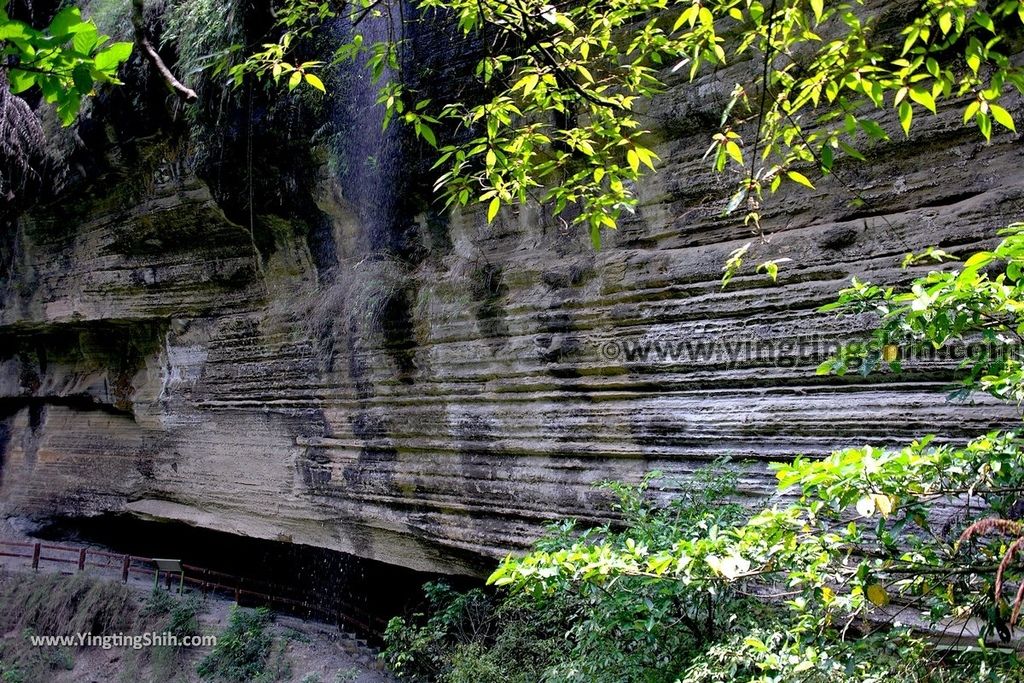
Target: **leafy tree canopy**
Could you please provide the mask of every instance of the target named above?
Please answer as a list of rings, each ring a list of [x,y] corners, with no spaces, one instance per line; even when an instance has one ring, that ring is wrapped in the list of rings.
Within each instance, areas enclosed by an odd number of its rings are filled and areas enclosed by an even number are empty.
[[[46,101],[55,105],[59,117],[64,125],[69,125],[77,115],[83,98],[93,93],[97,86],[104,83],[118,84],[117,71],[130,56],[133,48],[132,42],[110,42],[110,37],[102,34],[91,20],[83,19],[78,7],[67,7],[56,14],[48,26],[38,29],[18,20],[11,19],[7,12],[7,0],[0,0],[0,69],[6,76],[11,92],[18,94],[37,86]]]
[[[995,124],[1014,131],[1014,118],[1001,101],[1006,88],[1024,91],[1024,72],[1009,59],[1010,38],[1021,30],[1024,8],[1015,0],[994,3],[965,0],[926,0],[896,29],[879,27],[880,9],[857,2],[826,3],[822,0],[590,0],[562,4],[541,0],[417,0],[417,17],[445,18],[471,43],[483,46],[473,74],[481,96],[465,101],[435,102],[420,96],[401,75],[403,36],[370,45],[357,26],[368,16],[399,11],[385,0],[357,0],[338,10],[334,4],[290,0],[281,12],[281,39],[225,71],[238,84],[249,74],[324,89],[314,72],[326,66],[318,62],[292,63],[288,55],[325,20],[343,14],[357,29],[334,53],[334,61],[352,59],[366,51],[390,118],[402,119],[439,152],[437,189],[449,205],[485,204],[490,221],[502,205],[537,199],[551,204],[554,212],[588,225],[596,246],[603,228],[614,228],[621,214],[636,205],[635,181],[658,164],[644,127],[643,110],[677,71],[693,80],[709,70],[748,60],[753,66],[727,72],[743,78],[725,86],[732,94],[706,154],[717,171],[733,175],[738,186],[726,210],[746,209],[746,220],[757,229],[762,198],[785,181],[811,187],[814,175],[830,173],[839,157],[863,158],[864,144],[888,139],[884,118],[890,111],[908,136],[916,116],[935,113],[946,100],[989,139]]]
[[[949,102],[988,139],[996,125],[1014,131],[1014,117],[1002,99],[1008,89],[1024,90],[1024,72],[1009,59],[1024,19],[1024,8],[1019,1],[923,0],[915,12],[881,26],[882,10],[875,4],[813,0],[594,0],[559,4],[543,0],[415,0],[413,16],[405,16],[398,0],[282,0],[272,37],[260,47],[223,45],[206,66],[237,86],[250,76],[326,92],[324,71],[338,62],[361,59],[370,67],[387,111],[385,123],[399,119],[436,150],[437,190],[448,205],[483,204],[491,221],[503,205],[534,200],[545,202],[564,220],[587,224],[594,243],[636,204],[636,181],[658,165],[642,112],[672,77],[698,78],[714,70],[729,98],[708,148],[709,163],[737,183],[726,212],[741,210],[757,232],[763,198],[786,182],[809,186],[843,157],[862,159],[865,145],[887,139],[886,120],[891,116],[908,136],[915,120]],[[72,120],[81,99],[99,83],[116,81],[116,69],[131,53],[128,43],[111,44],[73,8],[66,9],[42,30],[8,18],[0,6],[0,37],[8,78],[16,93],[38,85],[66,123]],[[424,20],[447,22],[478,60],[461,92],[477,93],[454,101],[433,102],[402,74],[406,26]],[[327,60],[301,61],[302,46],[325,40],[334,43]],[[361,28],[367,20],[388,22],[388,39],[369,41]],[[353,28],[344,39],[326,24],[341,19]],[[178,84],[160,63],[166,81]]]

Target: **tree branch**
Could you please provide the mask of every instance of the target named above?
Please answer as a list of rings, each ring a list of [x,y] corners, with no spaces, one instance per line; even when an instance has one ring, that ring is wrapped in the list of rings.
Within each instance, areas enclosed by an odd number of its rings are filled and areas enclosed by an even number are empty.
[[[146,34],[143,17],[143,0],[133,0],[132,22],[134,27],[138,44],[142,47],[144,54],[163,79],[170,89],[186,102],[191,103],[197,101],[198,97],[196,92],[179,81],[166,65],[156,49]]]

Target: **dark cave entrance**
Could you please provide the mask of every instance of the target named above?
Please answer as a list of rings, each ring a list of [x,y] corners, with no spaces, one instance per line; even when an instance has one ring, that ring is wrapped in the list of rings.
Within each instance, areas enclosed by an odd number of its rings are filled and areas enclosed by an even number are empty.
[[[279,541],[251,538],[192,526],[179,522],[143,520],[133,516],[109,514],[90,518],[64,518],[53,522],[35,535],[44,540],[97,545],[113,552],[143,557],[163,557],[180,559],[183,563],[239,577],[254,590],[265,592],[271,585],[274,594],[287,600],[315,604],[321,612],[311,617],[321,621],[328,621],[379,645],[384,628],[391,617],[410,613],[423,607],[423,584],[440,578],[457,588],[467,588],[481,584],[479,580],[461,576],[448,576],[424,572],[331,550]],[[311,616],[300,608],[274,602],[271,606],[275,611],[306,617]],[[244,607],[262,606],[262,601],[243,595],[238,603]],[[335,615],[334,619],[325,618],[324,613]]]

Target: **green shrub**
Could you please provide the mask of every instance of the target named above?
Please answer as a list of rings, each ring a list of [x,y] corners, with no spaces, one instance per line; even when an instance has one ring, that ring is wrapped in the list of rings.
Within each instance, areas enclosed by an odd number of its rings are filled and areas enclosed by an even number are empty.
[[[175,606],[177,602],[170,592],[158,588],[154,588],[147,597],[142,609],[143,616],[150,617],[159,617],[170,613]]]
[[[200,600],[195,596],[190,596],[186,599],[177,601],[170,611],[169,618],[165,630],[177,636],[179,640],[187,636],[200,635],[198,616],[200,611]]]
[[[202,608],[202,602],[195,595],[182,598],[162,589],[154,589],[148,596],[141,609],[138,630],[174,634],[180,640],[185,637],[201,635],[198,617]],[[132,651],[126,655],[122,681],[135,681],[139,672],[147,667],[153,677],[162,680],[170,680],[174,674],[186,669],[191,652],[189,648],[161,644],[150,648]]]
[[[500,594],[478,589],[460,593],[440,584],[427,585],[428,612],[391,620],[385,636],[387,646],[381,656],[398,676],[409,680],[454,683],[532,683],[539,680],[577,680],[614,682],[671,680],[698,648],[730,628],[726,613],[739,610],[738,603],[746,599],[729,590],[712,597],[696,596],[680,585],[623,576],[613,590],[584,583],[555,593],[524,593]],[[696,535],[740,519],[744,509],[728,500],[735,491],[736,474],[721,460],[697,472],[692,480],[680,486],[666,503],[664,491],[654,491],[652,486],[660,477],[654,472],[634,487],[611,482],[603,485],[615,498],[621,524],[584,530],[571,520],[553,525],[535,547],[551,551],[583,542],[601,542],[624,547],[630,542],[664,543],[683,534]]]
[[[15,667],[10,667],[2,662],[0,662],[0,680],[3,683],[24,683],[26,679],[21,670]]]
[[[789,492],[787,504],[767,505],[744,522],[715,525],[695,533],[681,526],[656,539],[631,530],[625,545],[602,538],[584,538],[569,546],[542,547],[522,558],[507,558],[491,576],[491,582],[538,595],[558,595],[590,585],[627,603],[642,597],[629,589],[633,584],[668,586],[693,604],[741,591],[760,600],[769,613],[754,622],[744,619],[754,601],[738,601],[707,620],[718,625],[726,615],[737,628],[717,629],[690,651],[693,657],[678,670],[682,680],[715,682],[752,681],[1020,681],[1018,656],[1008,647],[1024,607],[1024,578],[1017,556],[1024,547],[1024,435],[1019,431],[990,432],[965,444],[939,444],[928,435],[902,448],[864,446],[841,449],[824,458],[804,458],[774,464],[780,493]],[[901,372],[907,358],[951,346],[967,349],[967,358],[957,366],[960,396],[981,391],[1019,406],[1024,397],[1024,223],[1004,229],[997,248],[969,256],[961,266],[920,275],[905,289],[854,281],[826,311],[875,316],[879,323],[868,341],[847,344],[817,369],[822,374]],[[942,250],[907,256],[904,266],[958,259]],[[945,636],[946,645],[924,634],[922,626]]]
[[[233,605],[228,625],[219,636],[214,650],[199,663],[198,672],[202,678],[218,681],[239,682],[264,682],[280,680],[288,674],[288,665],[284,658],[284,644],[274,637],[270,630],[272,614],[266,608],[244,609]]]
[[[425,585],[429,615],[421,613],[411,615],[408,620],[398,616],[390,621],[385,633],[386,647],[381,655],[391,670],[404,679],[416,681],[448,681],[452,683],[471,681],[482,683],[502,681],[526,683],[539,680],[549,664],[563,649],[563,636],[569,625],[569,609],[561,610],[539,605],[528,597],[516,596],[503,600],[482,590],[471,590],[460,594],[441,582]],[[508,661],[517,662],[514,668],[502,667]]]

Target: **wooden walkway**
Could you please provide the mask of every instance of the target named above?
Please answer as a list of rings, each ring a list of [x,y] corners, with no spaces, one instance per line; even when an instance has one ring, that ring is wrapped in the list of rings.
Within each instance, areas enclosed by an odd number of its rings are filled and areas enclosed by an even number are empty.
[[[162,574],[168,590],[189,588],[205,595],[213,593],[232,597],[237,604],[248,607],[267,607],[300,616],[353,629],[366,635],[380,635],[386,625],[386,620],[357,606],[335,599],[337,609],[288,596],[295,593],[294,589],[267,581],[225,573],[185,563],[181,564],[182,572],[161,572],[153,558],[107,552],[88,548],[41,542],[0,541],[0,558],[10,558],[15,562],[23,561],[35,571],[55,569],[65,574],[89,571],[97,572],[109,576],[118,576],[125,584],[132,578],[152,577],[156,586]]]

